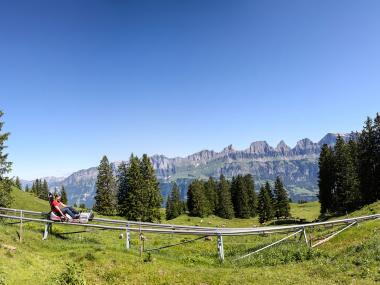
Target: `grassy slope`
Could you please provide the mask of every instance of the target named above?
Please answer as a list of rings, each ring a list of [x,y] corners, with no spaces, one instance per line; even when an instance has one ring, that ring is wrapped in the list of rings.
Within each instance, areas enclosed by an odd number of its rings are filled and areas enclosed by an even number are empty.
[[[44,212],[49,211],[50,208],[48,202],[35,197],[32,193],[27,193],[19,190],[15,188],[13,188],[12,194],[14,198],[14,202],[12,206],[14,208],[27,210],[38,211],[42,211]]]
[[[233,284],[237,283],[246,284],[373,284],[380,281],[379,265],[380,261],[380,220],[363,223],[344,232],[328,242],[319,249],[309,252],[304,243],[291,242],[280,245],[274,249],[270,249],[241,262],[233,262],[232,259],[280,237],[224,237],[226,261],[223,265],[218,264],[215,241],[198,241],[194,243],[168,249],[152,254],[150,262],[145,262],[139,257],[136,233],[132,237],[133,248],[128,252],[124,248],[124,241],[118,238],[119,232],[95,232],[72,235],[58,235],[59,232],[78,230],[81,228],[71,228],[54,225],[54,234],[46,241],[40,241],[43,225],[25,224],[24,241],[21,245],[17,240],[18,225],[5,225],[0,223],[0,244],[16,246],[16,251],[12,252],[0,247],[0,277],[8,284],[50,284],[52,277],[64,271],[66,261],[71,260],[83,267],[88,284]],[[304,217],[308,220],[313,220],[318,214],[318,203],[292,204],[293,216]],[[256,219],[246,220],[233,219],[228,221],[215,217],[204,218],[202,224],[234,226],[250,226],[258,224]],[[26,205],[33,210],[46,210],[46,203],[21,192],[16,194],[19,199],[14,206]],[[158,236],[150,233],[145,247],[150,248],[182,240],[184,236]],[[201,224],[201,219],[182,216],[170,222],[185,224]],[[350,215],[355,216],[376,212],[380,213],[380,202]],[[314,236],[323,233],[325,229],[311,233]],[[33,203],[28,201],[33,198]]]

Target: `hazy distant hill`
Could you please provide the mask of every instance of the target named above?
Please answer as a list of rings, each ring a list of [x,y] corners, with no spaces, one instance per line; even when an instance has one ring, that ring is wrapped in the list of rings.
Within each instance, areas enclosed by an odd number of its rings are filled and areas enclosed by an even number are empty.
[[[211,176],[217,178],[222,174],[229,178],[235,175],[251,173],[255,180],[257,187],[266,180],[274,180],[278,175],[282,178],[291,198],[295,200],[316,200],[318,172],[318,159],[321,147],[325,143],[331,146],[335,144],[337,134],[328,133],[317,144],[306,138],[298,141],[295,147],[290,148],[283,140],[274,148],[265,141],[253,142],[246,150],[235,150],[231,145],[218,152],[211,150],[204,150],[185,157],[169,158],[163,155],[153,155],[151,159],[160,182],[162,195],[166,196],[173,181],[177,182],[181,189],[181,195],[185,199],[188,184],[195,178],[206,179]],[[95,184],[97,173],[97,167],[77,171],[64,179],[49,177],[47,180],[51,188],[57,186],[64,185],[71,203],[84,203],[88,206],[92,206],[95,192]],[[348,140],[349,134],[342,135]],[[114,168],[119,164],[115,161]]]

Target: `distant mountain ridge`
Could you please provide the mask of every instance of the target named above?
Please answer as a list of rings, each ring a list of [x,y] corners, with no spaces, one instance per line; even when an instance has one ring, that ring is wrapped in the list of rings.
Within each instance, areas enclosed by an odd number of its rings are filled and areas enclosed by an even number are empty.
[[[231,144],[218,153],[212,150],[203,150],[186,157],[169,158],[163,155],[154,155],[150,157],[160,183],[161,191],[164,197],[169,193],[172,181],[176,181],[180,185],[182,199],[186,197],[187,186],[193,179],[206,179],[211,176],[217,178],[222,174],[229,178],[236,175],[249,173],[253,175],[257,187],[266,180],[273,181],[278,175],[282,178],[291,198],[295,200],[316,200],[318,172],[318,158],[322,144],[334,145],[338,134],[329,133],[316,143],[307,138],[298,141],[293,149],[281,140],[275,148],[271,146],[265,141],[252,142],[246,150],[235,150]],[[47,181],[50,188],[65,186],[70,203],[84,203],[88,206],[92,206],[95,193],[95,184],[97,173],[97,166],[78,171],[65,178],[48,177]],[[340,134],[344,139],[348,140],[351,134]],[[120,162],[115,162],[112,165],[115,170]],[[22,181],[23,184],[30,184],[30,181]]]

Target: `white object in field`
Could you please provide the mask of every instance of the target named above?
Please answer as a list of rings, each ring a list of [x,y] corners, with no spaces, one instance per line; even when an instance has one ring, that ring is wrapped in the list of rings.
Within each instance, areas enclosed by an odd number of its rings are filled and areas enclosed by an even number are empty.
[[[91,214],[89,213],[80,213],[80,219],[79,217],[80,223],[88,223],[89,219]]]

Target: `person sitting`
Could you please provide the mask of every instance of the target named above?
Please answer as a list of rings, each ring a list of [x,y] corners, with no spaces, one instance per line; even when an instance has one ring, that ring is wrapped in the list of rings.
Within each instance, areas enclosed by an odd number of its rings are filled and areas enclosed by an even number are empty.
[[[79,219],[80,215],[80,213],[73,208],[68,206],[61,202],[61,195],[57,194],[55,194],[54,197],[54,199],[51,204],[53,213],[64,218],[66,218],[66,214],[67,214],[73,219]]]

